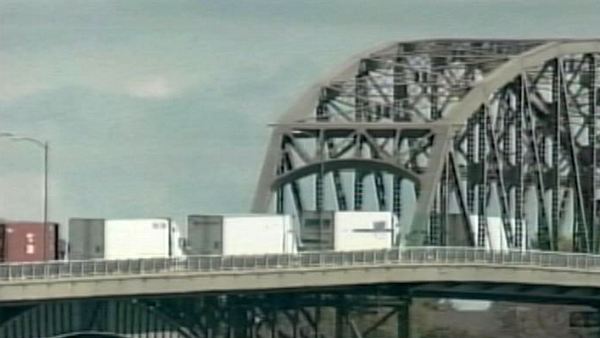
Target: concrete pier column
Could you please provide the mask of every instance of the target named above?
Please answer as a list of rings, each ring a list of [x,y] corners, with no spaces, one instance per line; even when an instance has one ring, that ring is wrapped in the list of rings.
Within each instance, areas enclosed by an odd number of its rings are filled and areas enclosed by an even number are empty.
[[[406,299],[406,302],[397,308],[397,338],[411,338],[415,336],[411,331],[412,329],[410,323],[410,309],[411,301]]]

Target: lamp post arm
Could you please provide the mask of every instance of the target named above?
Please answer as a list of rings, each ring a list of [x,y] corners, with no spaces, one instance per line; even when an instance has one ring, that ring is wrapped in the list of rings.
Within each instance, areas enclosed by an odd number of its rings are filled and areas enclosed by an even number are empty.
[[[28,137],[13,136],[9,136],[11,140],[16,141],[18,141],[29,142],[41,148],[45,149],[47,146],[47,142],[42,141],[34,138]],[[1,133],[0,136],[2,136]]]

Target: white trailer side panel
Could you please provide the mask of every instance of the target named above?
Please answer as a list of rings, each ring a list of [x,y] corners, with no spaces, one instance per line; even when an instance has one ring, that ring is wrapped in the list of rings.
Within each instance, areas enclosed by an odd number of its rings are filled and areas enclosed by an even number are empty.
[[[177,224],[175,222],[171,222],[171,257],[184,257],[184,238],[181,227]]]
[[[243,255],[266,254],[277,254],[291,252],[295,251],[294,243],[288,243],[290,237],[289,232],[291,225],[291,220],[290,216],[275,215],[244,215],[240,216],[223,216],[223,245],[222,249],[223,255]]]
[[[346,212],[336,212],[334,218],[334,251],[341,251],[366,250],[391,248],[393,244],[394,227],[396,226],[395,218],[392,212],[366,212],[348,211]]]
[[[285,218],[284,219],[284,249],[283,253],[287,253],[292,254],[298,252],[298,247],[297,240],[299,235],[294,227],[292,216],[286,215],[281,217]]]
[[[188,233],[186,251],[187,255],[223,255],[223,216],[219,215],[188,215]]]
[[[170,221],[167,219],[130,219],[126,220],[106,220],[105,225],[105,259],[133,259],[138,258],[169,257],[170,253]]]

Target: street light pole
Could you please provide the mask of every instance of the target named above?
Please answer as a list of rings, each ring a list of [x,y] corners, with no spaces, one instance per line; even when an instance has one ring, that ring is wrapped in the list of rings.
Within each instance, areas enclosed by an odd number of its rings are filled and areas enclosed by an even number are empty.
[[[43,141],[30,137],[25,137],[17,135],[7,132],[0,132],[0,137],[6,137],[13,141],[23,141],[28,142],[37,146],[41,148],[44,152],[43,157],[43,164],[44,168],[43,179],[43,237],[42,241],[43,251],[43,260],[47,260],[47,244],[48,212],[48,180],[49,148],[49,144],[47,141]]]
[[[44,237],[43,244],[44,248],[43,253],[43,259],[47,261],[47,255],[48,249],[46,244],[48,235],[47,236],[48,220],[48,160],[48,156],[49,146],[47,141],[43,142],[44,158],[44,179],[43,202],[43,215]],[[54,248],[55,251],[58,248]]]

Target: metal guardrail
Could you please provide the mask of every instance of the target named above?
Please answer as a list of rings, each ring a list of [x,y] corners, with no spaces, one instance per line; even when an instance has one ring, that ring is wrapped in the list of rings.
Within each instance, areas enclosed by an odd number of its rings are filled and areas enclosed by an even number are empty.
[[[35,280],[84,279],[115,276],[124,276],[155,275],[181,273],[256,272],[272,270],[295,270],[311,268],[342,268],[358,266],[405,265],[498,265],[532,267],[541,267],[572,270],[600,272],[600,255],[531,251],[491,251],[480,248],[452,247],[412,247],[396,249],[344,252],[315,252],[295,254],[275,255],[231,256],[190,256],[178,258],[161,258],[117,260],[61,261],[33,263],[16,263],[0,264],[0,284],[12,281]]]

